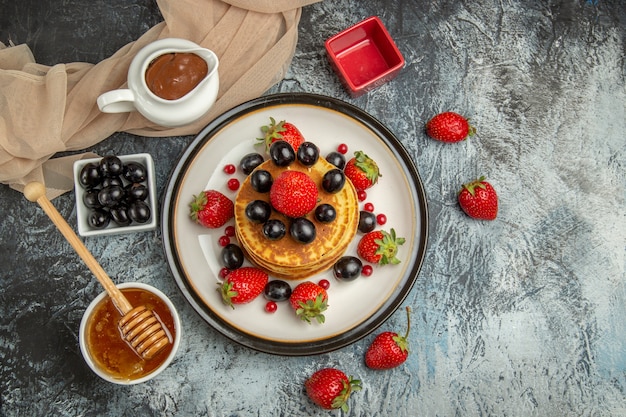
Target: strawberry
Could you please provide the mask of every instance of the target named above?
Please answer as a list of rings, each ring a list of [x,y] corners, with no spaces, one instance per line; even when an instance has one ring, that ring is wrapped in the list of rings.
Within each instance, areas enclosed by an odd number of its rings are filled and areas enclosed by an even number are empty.
[[[361,151],[356,151],[354,154],[355,156],[347,162],[344,168],[344,173],[346,177],[350,179],[357,191],[362,191],[371,187],[377,183],[379,177],[382,177],[376,162]]]
[[[486,181],[483,175],[479,179],[463,185],[461,190],[458,195],[458,201],[463,211],[469,216],[476,219],[487,220],[495,220],[498,210],[498,198],[495,189]]]
[[[434,139],[444,142],[451,143],[462,141],[475,134],[475,128],[471,126],[466,118],[455,112],[443,112],[433,117],[426,125],[426,131],[427,135]]]
[[[306,173],[297,171],[291,171],[287,170],[278,175],[274,180],[270,190],[270,202],[273,208],[289,217],[295,218],[303,216],[315,208],[318,197],[318,190],[316,184]]]
[[[262,293],[268,281],[268,274],[264,271],[254,267],[242,267],[229,272],[223,283],[219,284],[218,290],[221,294],[224,303],[234,308],[234,304],[242,304],[249,303]]]
[[[397,264],[401,261],[396,257],[399,246],[405,243],[405,239],[400,237],[396,237],[396,231],[392,228],[389,233],[383,230],[372,231],[364,235],[360,240],[357,247],[357,253],[359,257],[368,262],[382,265],[391,264]]]
[[[335,368],[323,368],[312,374],[304,383],[307,395],[316,404],[325,409],[342,409],[345,413],[349,409],[347,402],[352,392],[357,391],[361,389],[361,382],[351,377],[347,377],[343,371]]]
[[[206,190],[193,197],[193,200],[190,204],[190,215],[193,220],[202,225],[208,228],[218,228],[222,226],[234,216],[234,204],[230,199],[218,191],[214,190]]]
[[[405,336],[399,336],[397,333],[389,331],[381,333],[376,337],[366,352],[365,359],[366,364],[370,369],[382,370],[394,368],[400,365],[406,361],[409,355],[408,344],[408,338],[410,327],[410,308],[407,306],[407,330]]]
[[[305,141],[304,137],[297,127],[291,123],[284,121],[284,120],[277,123],[274,118],[270,117],[270,124],[266,126],[260,127],[265,137],[261,138],[257,138],[257,140],[261,141],[265,144],[266,152],[268,152],[271,144],[278,140],[283,140],[288,142],[296,152],[300,145]]]
[[[290,304],[295,311],[297,316],[306,322],[311,323],[311,319],[316,319],[321,325],[325,320],[323,313],[327,308],[328,295],[325,289],[319,285],[307,280],[297,285],[293,290],[289,300]]]

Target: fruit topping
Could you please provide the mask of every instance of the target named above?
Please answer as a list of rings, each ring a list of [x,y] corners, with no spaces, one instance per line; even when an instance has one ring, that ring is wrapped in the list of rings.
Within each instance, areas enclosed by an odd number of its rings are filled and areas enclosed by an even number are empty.
[[[314,224],[309,220],[303,217],[298,218],[294,219],[290,227],[290,234],[293,239],[301,243],[306,244],[310,243],[314,241],[316,236],[316,229]]]
[[[250,220],[255,223],[265,223],[269,218],[272,212],[270,204],[265,201],[261,200],[254,200],[247,204],[245,211],[246,217]]]
[[[359,221],[358,228],[359,232],[364,233],[368,233],[374,230],[376,226],[376,216],[372,212],[361,210],[359,214]]]
[[[244,255],[242,249],[237,245],[233,243],[229,243],[222,249],[221,254],[222,265],[230,270],[234,270],[239,268],[243,265],[244,259]]]
[[[340,169],[343,170],[345,166],[346,160],[344,155],[338,152],[333,151],[329,153],[326,157],[327,162],[328,162]]]
[[[285,281],[281,280],[271,280],[265,285],[263,293],[264,297],[268,300],[279,302],[289,300],[292,293],[292,289],[289,283]]]
[[[361,151],[356,151],[353,158],[348,161],[344,169],[345,174],[352,182],[357,191],[361,190],[365,190],[377,183],[379,177],[383,176],[380,174],[379,169],[375,161]]]
[[[296,153],[297,158],[300,163],[305,166],[309,167],[314,165],[318,161],[319,157],[319,150],[315,144],[311,142],[303,142],[298,149]]]
[[[273,182],[270,192],[270,201],[273,208],[287,216],[295,218],[303,216],[313,210],[317,204],[318,192],[316,185],[308,175],[302,172],[296,171],[283,171]]]
[[[297,285],[293,290],[289,300],[291,307],[295,310],[296,314],[300,319],[310,324],[313,319],[320,323],[324,323],[325,319],[324,312],[328,306],[328,296],[326,290],[321,286],[310,281],[306,281]]]
[[[227,197],[216,190],[206,190],[195,196],[190,204],[190,215],[193,220],[207,228],[217,228],[222,226],[234,216],[234,203]]]
[[[260,269],[252,267],[242,267],[232,271],[227,275],[225,280],[218,289],[221,294],[223,302],[233,308],[235,304],[242,304],[249,303],[262,293],[268,281],[268,274]]]
[[[401,261],[396,257],[399,246],[405,242],[405,238],[396,237],[396,231],[392,228],[389,233],[383,230],[372,231],[363,236],[359,242],[357,248],[357,253],[359,257],[368,262],[381,265],[390,264],[397,264]]]
[[[249,175],[254,169],[264,162],[264,159],[262,155],[258,153],[249,153],[244,156],[240,161],[240,167],[242,171],[245,175]]]
[[[336,168],[330,170],[325,173],[322,179],[322,188],[326,191],[330,193],[336,193],[340,191],[344,187],[346,178],[344,173],[340,168]]]
[[[333,222],[336,218],[337,213],[335,209],[332,205],[328,204],[321,204],[316,207],[315,212],[315,219],[322,223],[329,223]]]
[[[277,141],[272,144],[269,151],[270,157],[276,166],[283,167],[287,167],[296,160],[296,156],[295,152],[291,146],[287,142],[281,141]]]
[[[333,269],[333,273],[336,279],[343,281],[351,281],[359,277],[361,273],[363,266],[361,260],[356,257],[352,256],[343,256],[334,264]]]
[[[270,148],[272,144],[278,141],[283,141],[286,143],[290,144],[293,150],[296,152],[304,141],[304,137],[297,127],[291,123],[284,121],[284,120],[277,123],[274,118],[270,117],[270,125],[260,127],[264,137],[256,139],[265,144],[266,152]]]
[[[286,226],[281,220],[277,219],[270,219],[264,223],[262,231],[265,237],[270,240],[278,240],[282,238],[286,235]]]
[[[266,193],[270,191],[273,181],[271,173],[266,170],[260,169],[253,171],[250,177],[250,184],[254,190],[260,193]]]

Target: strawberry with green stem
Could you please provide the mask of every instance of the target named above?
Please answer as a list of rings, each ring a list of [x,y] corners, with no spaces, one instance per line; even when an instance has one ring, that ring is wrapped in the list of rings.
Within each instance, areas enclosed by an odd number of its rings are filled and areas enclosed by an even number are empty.
[[[406,309],[407,315],[407,329],[404,336],[399,335],[395,332],[387,331],[376,336],[376,337],[366,352],[365,359],[365,363],[370,369],[383,370],[394,368],[402,364],[407,360],[409,353],[409,346],[408,337],[410,329],[410,309],[407,305]]]
[[[190,208],[190,217],[196,222],[208,228],[218,228],[222,226],[229,220],[234,217],[234,204],[230,199],[220,192],[216,190],[206,190],[194,196],[192,201],[189,206]]]
[[[346,164],[344,168],[344,174],[353,184],[357,191],[363,191],[370,188],[378,182],[379,177],[383,177],[376,162],[362,151],[356,151],[353,158],[350,159]]]
[[[301,144],[305,141],[304,137],[298,128],[293,124],[284,120],[277,123],[274,118],[270,117],[270,124],[260,128],[264,136],[256,139],[264,144],[267,153],[271,145],[271,144],[278,140],[283,140],[289,143],[296,152]]]
[[[397,259],[398,247],[405,243],[405,238],[397,237],[394,229],[392,228],[389,233],[383,230],[378,230],[372,231],[362,236],[357,246],[357,253],[360,258],[368,262],[381,265],[392,264],[399,264],[401,260]]]
[[[319,285],[310,281],[306,281],[297,285],[293,290],[289,299],[291,307],[295,310],[296,314],[300,319],[310,324],[313,319],[321,324],[325,322],[325,318],[324,313],[328,306],[328,296],[326,290]]]
[[[492,185],[486,181],[484,176],[481,177],[464,185],[458,195],[459,204],[463,211],[469,216],[475,219],[484,220],[493,220],[497,217],[498,209],[498,197],[496,192]]]
[[[341,370],[334,368],[323,368],[312,374],[304,383],[306,392],[309,398],[317,405],[325,409],[340,409],[346,413],[349,409],[347,402],[352,393],[361,389],[361,382],[353,377],[349,377]]]
[[[268,274],[264,271],[254,267],[241,267],[228,273],[223,283],[219,284],[218,292],[220,292],[223,303],[234,308],[234,304],[244,304],[252,301],[262,293],[269,279]]]

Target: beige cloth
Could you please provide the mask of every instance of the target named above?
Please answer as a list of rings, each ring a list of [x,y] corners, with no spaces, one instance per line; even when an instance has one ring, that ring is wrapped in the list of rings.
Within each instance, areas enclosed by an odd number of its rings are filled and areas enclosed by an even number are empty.
[[[292,58],[297,40],[297,29],[302,7],[321,0],[157,0],[164,19],[134,42],[123,47],[112,56],[97,64],[79,63],[58,64],[51,67],[37,64],[29,48],[25,45],[6,47],[0,43],[0,182],[21,191],[26,183],[35,180],[46,183],[48,197],[53,198],[72,188],[72,162],[80,157],[51,158],[58,152],[82,150],[105,139],[114,133],[123,131],[145,136],[176,136],[194,134],[219,114],[247,100],[260,96],[283,77]],[[132,59],[139,50],[151,41],[169,37],[188,39],[214,51],[220,59],[220,90],[217,101],[210,111],[198,121],[184,127],[166,128],[154,124],[138,113],[105,114],[99,111],[95,100],[101,93],[126,86],[127,71]]]

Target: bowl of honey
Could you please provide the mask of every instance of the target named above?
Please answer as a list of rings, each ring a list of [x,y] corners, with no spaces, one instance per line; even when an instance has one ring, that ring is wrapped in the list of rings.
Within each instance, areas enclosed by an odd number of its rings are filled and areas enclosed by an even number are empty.
[[[175,356],[179,347],[181,338],[181,325],[178,313],[169,298],[159,290],[145,283],[122,283],[118,287],[133,306],[143,305],[152,310],[161,322],[168,335],[170,342],[162,351],[149,360],[144,359],[137,354],[122,337],[118,325],[121,315],[106,292],[102,293],[92,301],[86,310],[81,321],[79,333],[79,342],[82,355],[90,368],[99,376],[106,381],[122,385],[131,385],[145,382],[155,377],[168,367]]]

